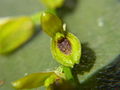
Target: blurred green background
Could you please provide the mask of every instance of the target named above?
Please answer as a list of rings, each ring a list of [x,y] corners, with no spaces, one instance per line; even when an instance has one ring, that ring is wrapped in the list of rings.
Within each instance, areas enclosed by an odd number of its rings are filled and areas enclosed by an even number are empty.
[[[82,52],[82,56],[81,60],[80,65],[77,65],[74,69],[76,73],[78,73],[79,80],[83,86],[83,90],[86,89],[92,89],[92,90],[96,89],[94,85],[96,85],[95,83],[96,79],[90,83],[89,84],[89,79],[94,77],[99,71],[99,70],[103,70],[107,65],[112,65],[110,64],[120,60],[119,56],[120,54],[120,0],[73,0],[70,4],[71,0],[66,0],[70,3],[67,3],[66,7],[63,8],[58,11],[60,15],[64,20],[67,24],[69,31],[73,33],[79,38],[82,43]],[[5,56],[0,55],[0,80],[5,81],[5,84],[1,85],[0,86],[0,90],[15,90],[11,87],[10,82],[18,79],[24,76],[24,75],[36,72],[45,71],[49,71],[53,70],[58,66],[57,62],[53,60],[50,50],[50,38],[44,33],[40,31],[33,39],[13,53],[11,55]],[[46,10],[45,6],[42,4],[37,0],[0,0],[0,18],[12,16],[31,15],[40,11],[42,11]],[[119,67],[116,69],[120,70]],[[41,88],[40,90],[45,90]],[[119,82],[119,79],[118,81],[115,82]],[[117,85],[120,86],[120,84]]]

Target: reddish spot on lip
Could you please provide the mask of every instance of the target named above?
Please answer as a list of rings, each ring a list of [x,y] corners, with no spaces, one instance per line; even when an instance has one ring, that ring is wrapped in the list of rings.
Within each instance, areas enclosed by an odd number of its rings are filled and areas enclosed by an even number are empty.
[[[64,54],[69,55],[71,52],[71,46],[70,41],[66,38],[60,38],[62,39],[58,40],[57,44],[59,49],[60,49],[60,52],[61,50]]]

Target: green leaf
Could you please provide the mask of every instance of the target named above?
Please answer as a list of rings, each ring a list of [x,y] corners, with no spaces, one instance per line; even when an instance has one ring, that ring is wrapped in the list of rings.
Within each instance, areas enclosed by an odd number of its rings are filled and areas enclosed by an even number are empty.
[[[41,18],[41,22],[42,30],[48,34],[48,35],[52,37],[55,36],[56,33],[59,32],[63,32],[63,27],[62,22],[59,17],[50,13],[44,12],[43,14],[42,12]]]
[[[53,8],[54,9],[59,8],[63,5],[65,0],[42,0],[43,3],[49,8]]]
[[[14,51],[14,50],[22,45],[32,37],[34,33],[34,25],[31,19],[27,17],[18,17],[20,18],[6,19],[1,21],[0,26],[0,53],[2,54],[6,54],[11,52]]]
[[[54,75],[55,78],[55,73],[54,72],[45,72],[45,73],[34,73],[34,74],[30,74],[30,75],[25,76],[24,78],[19,79],[19,80],[12,82],[12,85],[14,88],[16,88],[16,89],[29,89],[29,88],[36,88],[39,87],[45,84],[44,83],[49,84],[50,83],[50,81],[48,82],[48,79],[50,77],[51,78],[51,75],[53,76]],[[47,81],[46,80],[47,80]],[[46,81],[46,82],[45,82]]]
[[[82,50],[81,63],[79,66],[79,71],[77,67],[77,69],[79,80],[81,83],[85,83],[86,81],[87,80],[97,72],[99,73],[99,70],[102,69],[109,64],[114,62],[116,58],[120,53],[120,32],[120,1],[118,0],[77,0],[77,4],[74,5],[77,6],[73,10],[73,12],[69,12],[69,14],[62,13],[62,15],[65,15],[64,20],[69,28],[70,32],[74,33],[74,35],[78,37],[82,44]],[[10,85],[9,83],[17,79],[22,76],[26,73],[30,73],[44,71],[48,70],[46,71],[52,70],[58,66],[58,62],[57,64],[53,59],[51,55],[50,48],[49,43],[50,45],[50,40],[48,36],[44,33],[39,33],[33,40],[20,49],[10,56],[0,56],[0,78],[1,80],[5,80],[5,84],[0,87],[1,90],[13,90]],[[6,2],[8,0],[0,0],[0,16],[7,16],[23,14],[33,13],[40,10],[43,10],[43,6],[44,5],[36,3],[39,1],[35,0],[29,0],[27,3],[26,0],[10,0],[14,6],[12,8],[10,3]],[[42,90],[46,90],[43,88],[38,88],[38,89]],[[5,3],[6,5],[2,4]],[[87,86],[84,87],[87,88]],[[88,83],[91,84],[93,83]]]

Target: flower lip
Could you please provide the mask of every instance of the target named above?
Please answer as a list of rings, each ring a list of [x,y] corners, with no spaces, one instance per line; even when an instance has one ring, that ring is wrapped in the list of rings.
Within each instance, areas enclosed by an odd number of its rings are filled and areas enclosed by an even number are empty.
[[[54,58],[61,64],[65,66],[73,68],[74,65],[79,63],[80,62],[81,52],[81,45],[79,39],[74,35],[68,32],[64,34],[63,33],[59,33],[59,32],[52,38],[51,45],[51,51]]]
[[[62,52],[67,55],[69,55],[70,54],[72,49],[70,41],[65,37],[61,37],[57,42],[57,45],[61,52]]]

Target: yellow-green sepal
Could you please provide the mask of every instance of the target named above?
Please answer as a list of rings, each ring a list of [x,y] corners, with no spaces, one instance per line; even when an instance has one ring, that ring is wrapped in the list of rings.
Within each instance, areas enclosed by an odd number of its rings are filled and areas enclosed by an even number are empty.
[[[50,8],[54,9],[59,8],[63,6],[65,0],[42,0],[43,3],[49,8]]]
[[[34,33],[34,25],[32,21],[29,17],[19,17],[17,18],[13,18],[2,20],[0,24],[0,54],[5,54],[9,53],[13,51],[17,48],[19,47],[32,37]]]
[[[56,33],[56,35],[52,38],[51,45],[51,49],[53,57],[61,64],[65,66],[72,67],[76,64],[78,64],[80,62],[81,52],[81,44],[78,38],[72,34],[70,33],[63,34],[61,33]],[[66,54],[62,52],[58,46],[57,41],[58,43],[59,38],[60,40],[62,38],[67,38],[69,41],[71,45],[71,53],[70,54]]]
[[[52,74],[50,77],[45,80],[44,86],[47,87],[48,87],[56,81],[56,79],[60,78],[55,74]]]
[[[46,12],[45,12],[41,14],[41,26],[43,31],[47,34],[52,37],[54,37],[57,32],[63,33],[63,24],[60,18],[53,14]]]
[[[42,73],[34,73],[26,76],[16,81],[12,82],[12,86],[17,89],[26,89],[35,88],[45,85],[50,85],[50,83],[51,83],[55,80],[56,76],[57,75],[53,72],[44,72]],[[51,78],[49,79],[47,78]],[[51,79],[52,78],[52,81]]]

